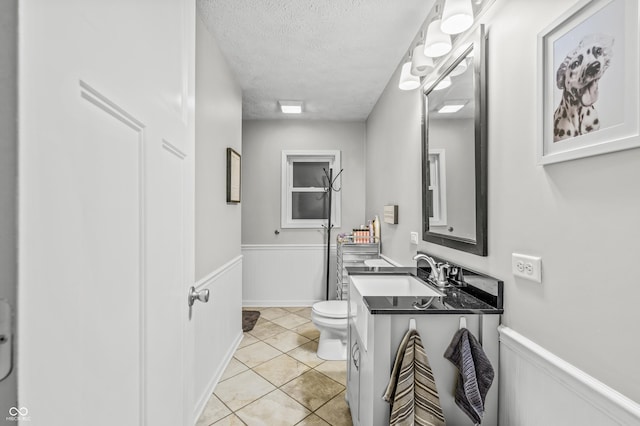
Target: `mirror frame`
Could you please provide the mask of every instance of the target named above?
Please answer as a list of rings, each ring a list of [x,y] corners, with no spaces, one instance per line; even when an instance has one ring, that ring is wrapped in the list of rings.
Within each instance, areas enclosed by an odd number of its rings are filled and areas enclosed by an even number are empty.
[[[483,25],[480,25],[473,42],[430,86],[426,88],[422,97],[421,127],[422,149],[422,200],[423,240],[432,243],[482,256],[487,256],[487,190],[488,186],[487,155],[487,95],[486,72],[486,37]],[[428,137],[427,96],[439,82],[447,76],[473,49],[476,44],[479,48],[479,52],[473,56],[474,71],[475,117],[475,190],[476,240],[462,238],[435,233],[429,230],[428,201],[428,189],[430,177],[428,155]]]

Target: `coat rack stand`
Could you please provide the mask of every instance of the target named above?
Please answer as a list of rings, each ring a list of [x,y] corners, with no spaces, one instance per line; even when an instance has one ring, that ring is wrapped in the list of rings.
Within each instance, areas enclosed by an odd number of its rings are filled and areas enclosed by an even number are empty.
[[[326,226],[322,225],[327,229],[327,244],[326,267],[326,300],[329,300],[330,262],[331,240],[331,231],[334,225],[331,223],[332,211],[332,196],[333,192],[340,192],[341,187],[336,189],[334,185],[343,171],[343,169],[333,178],[333,169],[329,169],[329,171],[323,168],[327,181],[327,185],[324,189],[328,196],[328,222]]]

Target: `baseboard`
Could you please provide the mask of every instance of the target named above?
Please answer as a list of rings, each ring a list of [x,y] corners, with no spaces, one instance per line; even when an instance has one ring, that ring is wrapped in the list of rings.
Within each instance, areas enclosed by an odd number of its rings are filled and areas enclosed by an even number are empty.
[[[243,307],[309,307],[321,300],[243,300]]]
[[[549,405],[563,400],[562,410],[568,413],[581,413],[594,424],[603,425],[607,424],[640,425],[640,405],[627,397],[540,346],[508,327],[500,326],[501,360],[502,377],[513,382],[507,385],[525,396],[529,392],[538,400],[519,401],[513,398],[506,398],[501,403],[503,414],[501,422],[507,421],[511,418],[522,418],[523,412],[528,410],[520,404],[547,408],[549,416],[559,421],[554,415],[554,408]]]
[[[205,391],[199,397],[195,406],[193,422],[191,423],[195,425],[202,414],[219,381],[236,351],[243,337],[242,329],[238,334],[238,335],[226,354],[224,360],[207,386]]]

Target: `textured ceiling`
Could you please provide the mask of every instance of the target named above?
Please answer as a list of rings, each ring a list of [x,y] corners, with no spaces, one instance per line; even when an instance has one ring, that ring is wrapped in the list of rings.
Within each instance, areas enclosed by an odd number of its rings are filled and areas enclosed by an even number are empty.
[[[208,28],[214,35],[243,90],[243,119],[265,119],[284,118],[277,110],[277,100],[302,100],[305,104],[305,113],[295,117],[307,119],[350,120],[365,120],[415,37],[433,4],[432,0],[197,0],[198,12]]]

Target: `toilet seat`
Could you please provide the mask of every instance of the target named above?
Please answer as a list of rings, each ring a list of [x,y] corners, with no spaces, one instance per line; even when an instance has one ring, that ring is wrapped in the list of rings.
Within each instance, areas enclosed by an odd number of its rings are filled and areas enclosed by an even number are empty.
[[[348,316],[348,308],[347,301],[332,300],[330,301],[324,301],[315,303],[312,308],[313,313],[326,318],[346,319]]]

